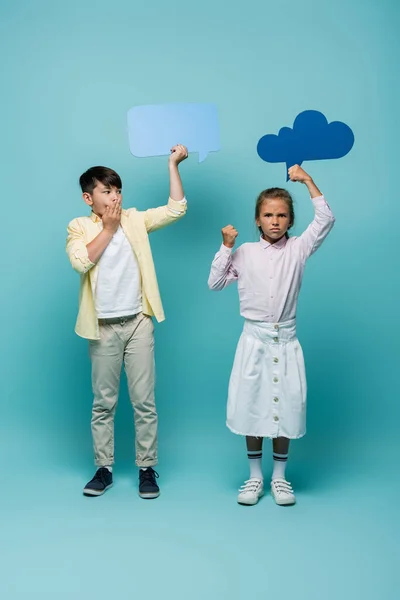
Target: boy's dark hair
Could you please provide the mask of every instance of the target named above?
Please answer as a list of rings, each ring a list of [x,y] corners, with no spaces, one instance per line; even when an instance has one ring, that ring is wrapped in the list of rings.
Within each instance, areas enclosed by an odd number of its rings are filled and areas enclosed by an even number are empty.
[[[87,193],[92,194],[94,189],[99,182],[108,187],[115,187],[121,190],[122,186],[122,183],[119,175],[113,170],[109,168],[101,166],[95,166],[97,167],[92,167],[82,174],[79,180],[80,185],[83,193]]]
[[[286,202],[288,207],[290,222],[289,230],[292,226],[293,227],[295,219],[293,201],[292,197],[288,191],[282,188],[269,188],[262,191],[259,195],[256,202],[255,213],[255,219],[259,218],[261,210],[261,206],[266,199],[278,198]],[[263,233],[261,227],[258,228],[261,234]],[[289,236],[286,231],[285,237],[288,238]]]

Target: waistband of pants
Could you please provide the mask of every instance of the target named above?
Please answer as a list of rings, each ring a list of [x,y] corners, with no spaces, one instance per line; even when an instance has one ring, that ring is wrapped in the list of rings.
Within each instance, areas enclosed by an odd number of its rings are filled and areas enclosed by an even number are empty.
[[[292,320],[278,323],[269,323],[262,321],[253,321],[246,319],[244,325],[244,332],[267,343],[278,343],[295,340],[297,338],[296,331],[296,320]]]
[[[130,321],[137,317],[139,313],[136,314],[120,317],[103,318],[99,318],[97,322],[101,325],[112,324],[118,324],[122,325],[129,321]]]

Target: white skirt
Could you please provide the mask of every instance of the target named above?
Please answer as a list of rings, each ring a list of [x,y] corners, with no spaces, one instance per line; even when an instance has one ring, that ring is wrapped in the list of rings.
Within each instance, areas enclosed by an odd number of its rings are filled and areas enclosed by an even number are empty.
[[[237,348],[229,385],[227,412],[227,426],[233,432],[240,435],[271,438],[284,437],[292,439],[303,437],[306,432],[306,401],[307,389],[304,359],[302,349],[296,335],[296,320],[274,324],[246,320]]]

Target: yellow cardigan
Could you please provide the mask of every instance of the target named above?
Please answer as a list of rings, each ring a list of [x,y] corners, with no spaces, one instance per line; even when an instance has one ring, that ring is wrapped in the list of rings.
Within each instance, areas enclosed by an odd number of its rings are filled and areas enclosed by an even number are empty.
[[[143,313],[154,317],[160,322],[165,319],[158,286],[148,233],[169,225],[186,215],[187,204],[169,199],[167,205],[144,211],[139,211],[134,208],[122,211],[121,218],[121,226],[130,244],[138,262],[141,276]],[[90,217],[79,217],[70,222],[67,229],[68,234],[66,246],[66,251],[72,266],[81,276],[79,300],[79,309],[75,329],[76,334],[87,339],[99,339],[100,335],[94,300],[98,273],[98,266],[90,261],[88,256],[87,245],[98,235],[102,228],[102,220],[92,212]]]

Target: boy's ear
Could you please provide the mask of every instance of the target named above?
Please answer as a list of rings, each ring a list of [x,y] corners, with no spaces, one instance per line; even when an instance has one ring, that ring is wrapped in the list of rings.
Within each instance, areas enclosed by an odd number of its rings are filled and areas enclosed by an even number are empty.
[[[91,206],[93,205],[93,201],[91,195],[89,193],[85,192],[82,195],[84,201],[87,205]]]

